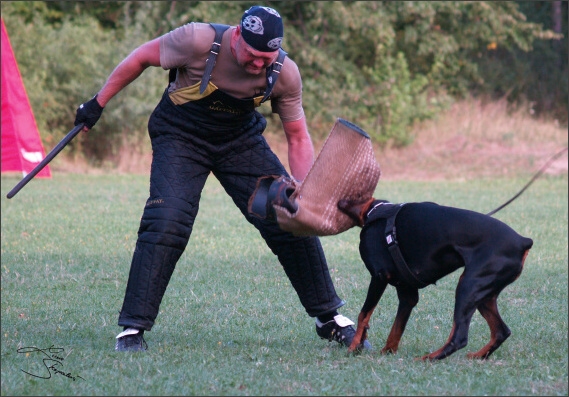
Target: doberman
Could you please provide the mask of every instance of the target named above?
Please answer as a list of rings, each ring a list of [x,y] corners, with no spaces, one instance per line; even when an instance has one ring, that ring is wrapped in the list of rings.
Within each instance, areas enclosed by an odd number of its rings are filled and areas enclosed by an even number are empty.
[[[453,326],[447,341],[441,348],[420,358],[424,360],[440,360],[466,346],[471,318],[477,308],[488,324],[491,332],[490,342],[477,352],[467,354],[468,358],[487,359],[512,333],[500,316],[497,305],[497,299],[502,290],[520,276],[526,256],[533,244],[532,239],[521,236],[509,226],[493,217],[469,210],[439,205],[435,203],[427,202],[396,204],[372,198],[364,203],[342,200],[337,204],[341,210],[356,220],[361,229],[359,250],[362,259],[371,275],[371,280],[366,298],[358,318],[357,332],[348,351],[359,350],[362,342],[366,339],[370,318],[388,284],[396,287],[399,303],[396,316],[382,353],[396,353],[411,312],[419,299],[419,290],[464,266],[456,291]]]

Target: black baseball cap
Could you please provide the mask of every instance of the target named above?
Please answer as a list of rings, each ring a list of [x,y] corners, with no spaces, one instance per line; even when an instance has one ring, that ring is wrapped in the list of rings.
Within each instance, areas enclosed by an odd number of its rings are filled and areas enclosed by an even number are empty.
[[[282,19],[279,13],[271,7],[254,6],[245,11],[241,19],[241,35],[247,44],[257,50],[263,52],[273,52],[277,50],[281,47],[284,31]]]

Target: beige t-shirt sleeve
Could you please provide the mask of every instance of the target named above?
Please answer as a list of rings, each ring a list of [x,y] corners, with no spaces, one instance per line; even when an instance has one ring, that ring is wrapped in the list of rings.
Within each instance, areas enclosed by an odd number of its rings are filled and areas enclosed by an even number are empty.
[[[171,91],[188,87],[200,82],[204,72],[206,60],[215,36],[215,31],[209,24],[192,22],[177,28],[160,37],[160,59],[162,68],[166,70],[174,68],[178,69],[177,79],[170,87]],[[258,96],[263,92],[266,86],[266,76],[264,72],[259,75],[250,75],[238,64],[230,49],[231,34],[235,27],[230,27],[224,34],[221,46],[210,81],[222,91],[237,98],[243,99]],[[283,122],[296,121],[304,116],[304,111],[302,105],[302,80],[297,66],[290,58],[286,57],[280,74],[271,94],[271,105],[273,113],[277,113]]]
[[[200,23],[188,23],[169,32],[160,37],[160,60],[162,68],[166,70],[174,68],[179,68],[180,72],[174,88],[177,89],[193,85],[201,80],[204,71],[205,63],[215,36],[214,30],[208,24]]]
[[[295,121],[300,119],[304,116],[304,112],[302,104],[302,80],[297,64],[286,56],[280,75],[271,94],[271,105],[273,113],[277,113],[283,122]]]

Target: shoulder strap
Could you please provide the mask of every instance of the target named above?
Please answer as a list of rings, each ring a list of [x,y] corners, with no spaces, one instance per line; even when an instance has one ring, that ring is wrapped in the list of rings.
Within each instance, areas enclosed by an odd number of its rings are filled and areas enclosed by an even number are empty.
[[[200,95],[204,92],[209,82],[216,60],[218,54],[220,50],[221,43],[223,34],[229,27],[229,25],[210,23],[210,24],[215,30],[215,36],[214,41],[211,47],[209,56],[206,61],[206,65],[200,86]]]
[[[283,65],[284,60],[287,54],[282,48],[279,51],[278,57],[274,63],[268,67],[266,71],[267,85],[264,96],[261,101],[261,103],[265,102],[269,97],[275,85]]]
[[[204,91],[208,83],[211,76],[211,73],[215,64],[216,58],[219,52],[221,42],[223,34],[229,27],[229,25],[210,23],[210,24],[215,30],[215,36],[214,41],[210,50],[210,54],[206,62],[206,66],[200,87],[200,95]],[[169,69],[169,84],[176,80],[177,73],[177,68]]]
[[[223,24],[209,23],[215,30],[215,37],[211,47],[209,56],[206,61],[206,65],[200,86],[200,95],[204,92],[209,82],[220,48],[223,34],[230,26]],[[275,85],[283,65],[283,63],[287,53],[281,48],[275,62],[266,69],[267,87],[261,103],[265,102],[269,97]],[[171,69],[169,73],[169,82],[175,81],[177,69]]]

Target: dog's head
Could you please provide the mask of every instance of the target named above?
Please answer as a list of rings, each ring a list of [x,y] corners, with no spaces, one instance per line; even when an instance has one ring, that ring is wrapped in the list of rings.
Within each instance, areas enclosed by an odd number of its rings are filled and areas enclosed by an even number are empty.
[[[366,215],[369,210],[375,203],[383,200],[377,200],[372,197],[370,199],[361,201],[345,199],[340,200],[337,205],[340,210],[344,213],[352,218],[356,222],[358,226],[363,227],[366,219]]]
[[[377,199],[373,198],[364,201],[350,200],[344,199],[339,201],[337,205],[341,211],[349,216],[356,221],[358,226],[363,227],[367,219],[368,214],[372,208],[378,205],[385,203],[391,203],[387,200]]]

